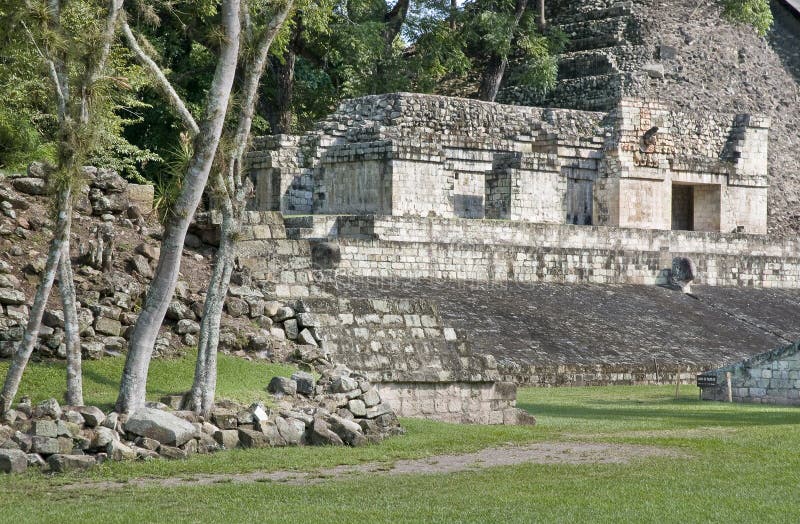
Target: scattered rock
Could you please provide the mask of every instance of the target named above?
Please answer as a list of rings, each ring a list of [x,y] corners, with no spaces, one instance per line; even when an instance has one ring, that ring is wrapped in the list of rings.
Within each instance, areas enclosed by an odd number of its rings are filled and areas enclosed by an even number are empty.
[[[42,196],[47,194],[48,192],[46,181],[41,178],[24,177],[20,178],[17,178],[12,181],[12,187],[18,191],[25,194],[37,196]]]
[[[294,396],[297,392],[297,382],[289,378],[283,377],[273,377],[268,386],[267,390],[271,393],[282,395],[289,395]]]
[[[290,378],[296,383],[296,389],[297,393],[308,396],[313,395],[315,387],[315,378],[311,373],[299,371],[292,374]]]
[[[125,430],[132,434],[153,439],[169,446],[180,446],[192,438],[196,431],[192,424],[170,413],[161,410],[149,408],[140,408],[131,415],[125,423]]]
[[[12,449],[0,449],[0,472],[5,473],[24,473],[28,466],[28,461],[26,453],[24,451]]]

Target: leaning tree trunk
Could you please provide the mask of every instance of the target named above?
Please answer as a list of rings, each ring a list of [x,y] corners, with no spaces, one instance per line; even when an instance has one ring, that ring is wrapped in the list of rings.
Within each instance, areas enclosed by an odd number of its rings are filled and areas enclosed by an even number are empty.
[[[233,267],[235,243],[234,237],[235,221],[230,198],[226,195],[223,205],[220,244],[208,288],[201,323],[195,376],[191,394],[191,403],[193,411],[204,416],[209,414],[214,405],[217,371],[217,352],[219,341],[219,330],[224,304]]]
[[[487,101],[494,102],[498,93],[503,80],[508,63],[508,57],[493,53],[489,58],[484,73],[479,92],[479,99]],[[514,20],[510,29],[510,33],[509,37],[513,40],[518,29],[521,20],[527,7],[528,0],[516,0],[515,5]]]
[[[242,177],[241,168],[252,125],[260,82],[267,63],[269,50],[277,34],[293,6],[293,1],[289,0],[273,18],[258,43],[256,52],[246,66],[241,99],[239,118],[228,163],[227,180],[218,172],[215,178],[215,183],[222,194],[222,217],[220,245],[208,289],[201,326],[195,375],[191,403],[194,411],[206,417],[214,406],[217,377],[217,354],[221,316],[233,268],[237,234],[241,223],[241,214],[246,196],[246,182]]]
[[[48,254],[42,278],[37,290],[23,337],[12,357],[12,361],[7,373],[0,397],[0,417],[4,416],[9,410],[18,391],[23,372],[30,358],[37,340],[43,316],[55,278],[63,248],[68,237],[70,216],[68,211],[71,194],[70,189],[64,189],[57,195],[58,201],[58,214],[54,236],[50,243]]]
[[[144,405],[148,370],[156,338],[177,284],[184,242],[189,225],[203,194],[220,138],[235,75],[238,58],[240,30],[239,10],[240,0],[229,0],[223,3],[222,17],[226,35],[221,48],[216,70],[208,96],[206,115],[194,144],[194,152],[185,176],[182,190],[165,225],[160,258],[143,307],[132,333],[116,406],[117,411],[128,414]]]
[[[497,55],[492,55],[485,69],[479,92],[479,99],[487,101],[494,102],[500,88],[508,62],[507,58],[504,58]]]
[[[68,222],[66,233],[59,264],[59,287],[63,310],[67,367],[66,365],[67,384],[65,399],[67,404],[74,406],[80,406],[84,405],[82,383],[82,361],[75,290],[70,253],[70,232],[71,226]],[[67,211],[71,215],[71,205]]]

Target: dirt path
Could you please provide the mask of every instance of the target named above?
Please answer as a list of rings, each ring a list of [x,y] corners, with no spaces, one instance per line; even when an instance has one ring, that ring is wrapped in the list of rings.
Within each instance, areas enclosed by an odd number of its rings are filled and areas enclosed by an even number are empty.
[[[170,487],[199,486],[221,483],[281,482],[299,485],[316,483],[364,474],[398,475],[403,474],[428,474],[451,473],[484,468],[516,465],[525,463],[542,464],[624,464],[634,459],[660,456],[680,458],[685,456],[672,450],[651,446],[619,444],[566,442],[568,443],[539,443],[526,446],[489,448],[473,453],[453,455],[441,455],[411,460],[400,460],[395,462],[346,465],[306,472],[284,471],[222,474],[184,475],[178,477],[133,479],[126,482],[103,481],[97,482],[82,482],[64,485],[64,490],[103,489],[117,489],[131,487]]]

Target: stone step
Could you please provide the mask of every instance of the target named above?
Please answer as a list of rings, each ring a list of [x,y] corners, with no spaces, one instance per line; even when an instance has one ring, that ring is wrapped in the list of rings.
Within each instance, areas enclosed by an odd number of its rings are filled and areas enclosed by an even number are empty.
[[[548,5],[546,11],[550,19],[557,24],[569,24],[622,16],[629,16],[632,12],[633,3],[629,1],[623,2],[615,1],[609,2],[605,5],[592,4],[570,1],[552,4],[551,0],[552,5]]]
[[[625,31],[631,17],[623,16],[600,20],[596,20],[560,25],[559,27],[569,39],[565,47],[565,52],[570,52],[618,46],[626,44]]]
[[[601,75],[596,75],[560,80],[554,89],[543,96],[539,93],[528,91],[521,87],[510,88],[498,95],[498,102],[541,107],[562,107],[590,111],[609,111],[616,106],[622,92],[622,86],[628,75],[624,73],[612,73]]]
[[[562,80],[581,77],[603,75],[617,72],[616,66],[612,62],[608,53],[593,49],[571,53],[567,53],[559,57],[558,70],[558,80]]]
[[[306,215],[304,216],[300,216],[284,217],[284,224],[288,231],[289,228],[309,228],[313,227],[314,221],[314,216],[310,215]]]

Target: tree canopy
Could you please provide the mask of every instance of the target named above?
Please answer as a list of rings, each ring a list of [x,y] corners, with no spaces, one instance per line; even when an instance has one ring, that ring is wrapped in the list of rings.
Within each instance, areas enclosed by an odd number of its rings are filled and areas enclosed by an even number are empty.
[[[540,16],[541,3],[530,0],[298,0],[272,46],[252,127],[253,134],[307,130],[345,98],[397,91],[427,92],[492,99],[501,83],[548,90],[556,83],[557,55],[566,39],[555,27],[547,27]],[[94,134],[87,162],[119,169],[128,179],[157,181],[170,172],[169,165],[182,154],[179,133],[183,125],[165,102],[153,81],[120,38],[115,41],[109,59],[109,74],[98,83],[102,102],[93,112]],[[46,1],[0,0],[0,23],[5,30],[0,35],[0,167],[21,167],[33,160],[56,160],[56,108],[51,91],[40,82],[42,68],[30,32],[43,39],[38,45],[60,45],[34,27],[24,27],[19,7],[45,9]],[[192,113],[203,106],[221,39],[218,27],[220,0],[128,0],[125,9],[145,49],[154,57]],[[99,23],[97,13],[105,7],[103,0],[73,0],[65,3],[69,12],[64,18],[77,37],[71,45],[92,46],[90,25]],[[772,23],[768,0],[719,0],[725,17],[751,25],[762,35]],[[254,17],[280,0],[250,0]]]

